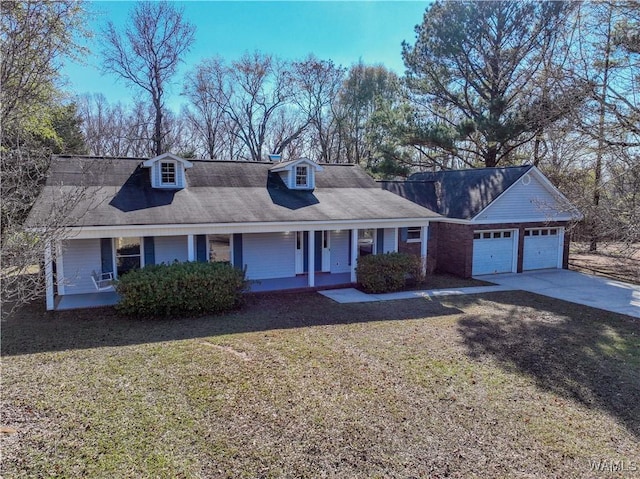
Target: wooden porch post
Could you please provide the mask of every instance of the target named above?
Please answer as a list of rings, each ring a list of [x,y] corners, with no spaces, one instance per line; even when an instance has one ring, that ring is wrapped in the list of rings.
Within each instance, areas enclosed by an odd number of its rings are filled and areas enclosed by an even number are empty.
[[[53,269],[53,260],[51,240],[47,240],[45,244],[44,255],[45,280],[46,292],[46,308],[49,312],[54,309],[54,292]]]
[[[311,229],[308,233],[308,246],[307,250],[308,256],[308,287],[315,287],[315,231]]]
[[[351,282],[354,283],[357,281],[356,271],[358,252],[358,229],[352,229],[351,240],[351,246],[350,244],[351,252]]]

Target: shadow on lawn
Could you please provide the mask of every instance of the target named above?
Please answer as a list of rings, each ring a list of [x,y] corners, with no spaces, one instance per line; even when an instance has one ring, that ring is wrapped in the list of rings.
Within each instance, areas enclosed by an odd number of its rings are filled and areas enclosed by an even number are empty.
[[[633,318],[525,293],[502,293],[484,296],[492,301],[491,307],[494,312],[481,317],[467,316],[459,322],[459,331],[472,358],[480,358],[488,355],[498,360],[505,369],[518,371],[534,379],[539,388],[576,401],[590,408],[597,408],[606,411],[620,420],[636,437],[640,437],[640,322]],[[471,296],[455,303],[457,307],[465,308],[464,302],[475,301]]]
[[[313,326],[424,318],[461,313],[457,309],[444,306],[440,302],[421,299],[399,301],[355,304],[339,304],[317,293],[270,293],[272,294],[249,295],[243,308],[238,311],[222,315],[180,319],[133,319],[119,316],[113,308],[101,308],[69,311],[45,312],[39,302],[26,306],[2,323],[2,355],[6,356],[114,346],[121,346],[253,332]]]

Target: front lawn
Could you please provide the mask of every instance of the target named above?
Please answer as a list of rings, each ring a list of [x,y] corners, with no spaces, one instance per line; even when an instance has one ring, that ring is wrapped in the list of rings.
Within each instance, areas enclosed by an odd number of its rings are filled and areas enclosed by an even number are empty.
[[[640,469],[640,321],[627,317],[519,292],[505,292],[480,295],[342,305],[314,293],[253,296],[241,311],[223,316],[188,320],[137,321],[118,318],[111,309],[46,314],[35,304],[2,325],[2,477],[183,478],[337,477],[341,478],[408,477],[634,477]]]

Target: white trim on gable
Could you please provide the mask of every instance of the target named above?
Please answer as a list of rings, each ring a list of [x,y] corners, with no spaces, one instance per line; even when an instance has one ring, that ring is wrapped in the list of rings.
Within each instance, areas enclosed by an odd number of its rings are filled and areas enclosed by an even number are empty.
[[[151,184],[153,188],[170,189],[181,189],[187,186],[185,171],[192,167],[193,163],[170,153],[166,153],[147,160],[142,163],[142,167],[149,168],[150,174]],[[165,175],[163,176],[162,165],[170,164],[174,165],[173,174],[173,182],[164,181]]]
[[[311,190],[315,188],[315,173],[317,172],[324,171],[322,167],[313,161],[307,158],[299,158],[301,159],[278,163],[269,169],[271,172],[280,174],[281,178],[289,189],[307,190]],[[297,180],[298,176],[298,168],[303,166],[307,169],[306,174],[306,184],[299,184]]]
[[[165,153],[156,157],[145,160],[142,164],[143,167],[150,167],[159,161],[164,160],[170,160],[177,161],[183,164],[184,168],[190,168],[194,165],[187,160],[171,153]]]
[[[569,201],[540,171],[537,167],[533,166],[519,178],[470,221],[475,224],[490,223],[521,223],[543,221],[565,221],[578,220],[583,217],[579,212]]]

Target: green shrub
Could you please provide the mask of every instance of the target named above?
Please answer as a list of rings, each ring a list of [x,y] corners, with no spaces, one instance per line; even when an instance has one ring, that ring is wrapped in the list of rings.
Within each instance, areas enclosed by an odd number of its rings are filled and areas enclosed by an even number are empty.
[[[145,317],[168,316],[186,316],[229,311],[239,305],[247,288],[245,272],[234,268],[227,263],[208,263],[189,262],[181,263],[154,265],[131,271],[119,278],[115,285],[115,289],[120,296],[120,301],[116,308],[124,314]]]
[[[421,260],[418,256],[402,253],[388,253],[380,255],[368,255],[359,258],[356,270],[358,283],[365,292],[372,293],[380,293],[396,291],[400,290],[407,286],[408,282],[421,283],[424,279],[422,272],[422,267]]]

